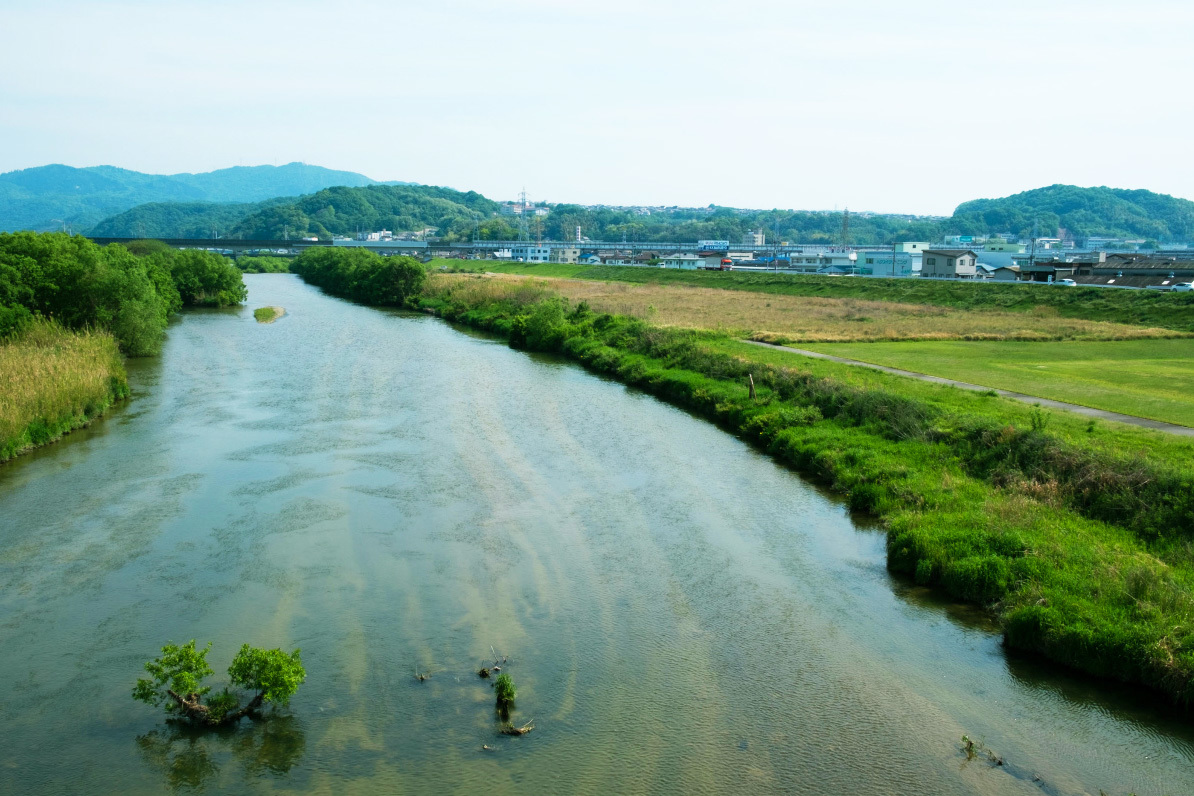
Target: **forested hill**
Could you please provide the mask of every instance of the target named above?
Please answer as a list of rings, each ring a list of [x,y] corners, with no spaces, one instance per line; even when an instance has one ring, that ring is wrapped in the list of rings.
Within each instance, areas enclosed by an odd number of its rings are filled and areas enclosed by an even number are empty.
[[[461,192],[447,188],[409,185],[394,186],[375,185],[361,188],[334,187],[323,190],[294,202],[264,209],[247,216],[229,232],[228,237],[250,239],[266,239],[300,235],[314,235],[324,239],[337,235],[348,235],[361,230],[415,231],[428,227],[437,227],[442,235],[466,235],[479,221],[496,216],[500,205],[475,192]]]
[[[97,226],[94,234],[137,237],[207,237],[213,234],[250,239],[314,235],[322,238],[381,228],[405,233],[435,226],[441,239],[511,240],[519,237],[517,218],[498,215],[500,205],[476,193],[426,186],[374,186],[329,188],[297,199],[278,199],[258,204],[162,203],[136,207]],[[1092,236],[1151,240],[1159,243],[1194,240],[1194,202],[1148,191],[1054,185],[999,199],[984,199],[962,203],[951,218],[862,213],[850,214],[851,244],[886,244],[902,240],[936,241],[944,234],[1007,234],[1030,236],[1035,218],[1040,236],[1054,237],[1062,226],[1080,242]],[[712,206],[701,208],[594,208],[557,203],[528,232],[557,240],[573,239],[577,226],[591,240],[644,242],[713,239],[739,242],[748,230],[764,230],[769,242],[778,239],[808,243],[840,243],[843,213],[822,211],[750,210]]]
[[[56,164],[0,174],[0,231],[25,229],[38,230],[61,229],[64,224],[72,226],[76,232],[85,232],[109,216],[148,202],[227,202],[250,203],[282,196],[295,196],[338,185],[359,186],[375,184],[374,180],[360,174],[298,163],[282,166],[237,167],[199,174],[154,175],[108,166],[77,168]]]
[[[1151,239],[1161,243],[1169,241],[1188,241],[1194,239],[1194,202],[1148,191],[1099,187],[1087,188],[1058,184],[997,199],[972,200],[959,205],[947,223],[950,232],[957,234],[978,234],[1012,232],[1024,236],[1031,235],[1035,218],[1039,235],[1053,237],[1062,228],[1079,241],[1090,236]]]
[[[142,204],[104,220],[92,228],[88,234],[97,237],[175,238],[199,238],[226,237],[231,229],[249,215],[271,207],[295,202],[297,197],[281,197],[254,203],[192,202],[158,202]]]

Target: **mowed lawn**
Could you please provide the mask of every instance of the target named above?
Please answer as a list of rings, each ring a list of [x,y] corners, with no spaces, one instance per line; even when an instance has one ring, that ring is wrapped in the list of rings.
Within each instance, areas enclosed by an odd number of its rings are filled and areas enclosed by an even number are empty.
[[[797,347],[842,357],[1128,414],[1194,427],[1194,339],[1157,339],[1126,341],[1004,342],[978,341],[956,341],[801,344]]]

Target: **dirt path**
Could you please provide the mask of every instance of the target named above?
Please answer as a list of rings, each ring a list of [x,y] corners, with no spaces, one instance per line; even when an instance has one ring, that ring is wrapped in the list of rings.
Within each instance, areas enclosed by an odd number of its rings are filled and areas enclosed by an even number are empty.
[[[1194,428],[1060,401],[919,373],[792,347],[754,341],[743,341],[752,344],[814,358],[863,367],[929,382],[953,386],[974,391],[994,391],[1001,396],[1031,404],[1070,411],[1086,416],[1120,422],[1182,436],[1194,436]]]

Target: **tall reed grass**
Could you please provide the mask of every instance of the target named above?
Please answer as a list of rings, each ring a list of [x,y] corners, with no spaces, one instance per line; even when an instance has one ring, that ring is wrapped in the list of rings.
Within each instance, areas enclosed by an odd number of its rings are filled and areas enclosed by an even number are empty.
[[[107,332],[66,330],[50,320],[36,319],[18,337],[0,344],[0,461],[8,460],[26,449],[48,443],[75,428],[84,425],[128,394],[127,379],[116,339]]]

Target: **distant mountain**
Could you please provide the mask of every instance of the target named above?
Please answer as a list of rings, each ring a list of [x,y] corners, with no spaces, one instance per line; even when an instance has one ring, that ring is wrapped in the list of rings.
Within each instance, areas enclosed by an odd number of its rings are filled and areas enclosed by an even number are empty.
[[[251,203],[282,196],[307,194],[332,186],[360,186],[382,184],[358,173],[334,170],[295,162],[282,166],[236,167],[198,174],[152,175],[110,166],[79,168],[56,164],[0,174],[0,231],[22,229],[44,230],[72,226],[76,232],[85,232],[105,218],[148,202],[222,202]]]
[[[1194,240],[1194,202],[1148,191],[1097,187],[1088,188],[1057,184],[1000,198],[972,200],[959,205],[951,218],[944,223],[946,230],[958,234],[981,234],[1011,232],[1026,237],[1032,234],[1035,219],[1040,236],[1056,236],[1060,227],[1079,240],[1089,237],[1137,238],[1150,239],[1158,242]]]

